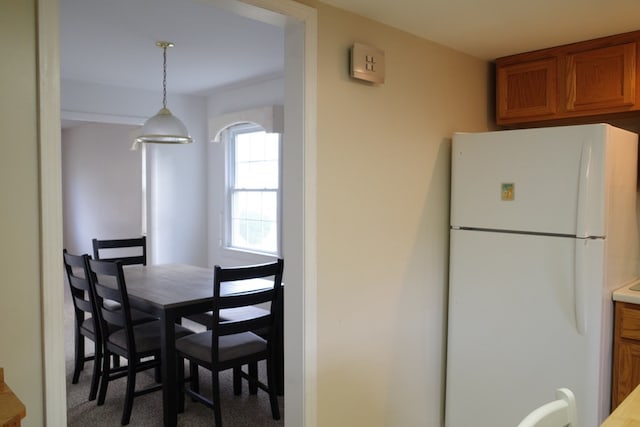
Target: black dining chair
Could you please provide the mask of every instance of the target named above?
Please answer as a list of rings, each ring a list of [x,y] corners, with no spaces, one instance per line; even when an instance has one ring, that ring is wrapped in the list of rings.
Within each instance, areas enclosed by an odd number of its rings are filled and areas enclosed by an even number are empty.
[[[220,309],[219,321],[223,322],[230,321],[239,321],[269,315],[269,309],[261,306],[250,305],[246,306],[224,309]],[[213,314],[210,310],[210,312],[198,313],[186,316],[184,317],[189,320],[205,326],[208,330],[212,329],[213,321]],[[282,374],[280,371],[284,370],[283,358],[283,349],[281,343],[276,342],[276,346],[278,353],[276,368],[277,377],[280,378]],[[255,330],[252,331],[266,340],[268,333],[268,329]],[[281,327],[277,327],[277,340],[283,340]],[[284,395],[283,385],[279,383],[278,390],[278,395]],[[283,295],[281,291],[278,298],[282,299]],[[279,301],[282,310],[283,301]],[[283,321],[282,315],[280,315],[280,321]],[[252,392],[255,392],[255,388],[252,387]]]
[[[213,285],[212,322],[210,330],[181,338],[176,341],[176,348],[178,359],[178,380],[180,388],[179,410],[184,411],[184,393],[213,409],[215,425],[220,427],[222,423],[220,400],[219,372],[230,369],[234,370],[233,394],[241,394],[241,379],[247,379],[251,389],[260,389],[268,392],[273,420],[280,419],[276,386],[276,342],[278,314],[282,312],[277,306],[280,302],[279,294],[282,289],[283,260],[279,259],[273,263],[241,267],[225,268],[215,265]],[[265,314],[239,320],[220,321],[221,310],[253,306],[266,303],[269,307]],[[249,293],[226,294],[224,289],[235,282],[257,278],[270,279],[273,285],[266,289]],[[198,379],[198,367],[202,367],[211,371],[212,381],[212,394],[211,398],[200,393]],[[257,363],[266,359],[267,371],[267,384],[262,383],[257,376]],[[184,359],[189,361],[191,381],[188,388],[184,378]],[[265,339],[252,331],[264,331]],[[242,368],[246,365],[250,367],[246,373]]]
[[[77,384],[82,370],[86,361],[94,361],[93,370],[88,401],[95,400],[98,388],[102,355],[102,343],[99,326],[98,326],[94,301],[91,291],[87,261],[87,255],[72,255],[64,248],[63,253],[63,260],[73,304],[75,324],[74,329],[74,337],[75,357],[72,384]],[[94,342],[94,354],[89,356],[85,355],[85,338]]]
[[[147,265],[146,235],[141,237],[120,239],[92,239],[93,253],[94,260],[111,261],[119,261],[124,265]]]
[[[122,426],[128,424],[130,420],[134,397],[161,390],[161,383],[136,390],[136,373],[155,368],[157,383],[161,380],[159,376],[161,345],[161,334],[162,324],[160,320],[141,322],[135,320],[129,302],[122,262],[101,261],[89,259],[90,283],[95,298],[96,310],[101,332],[105,360],[113,354],[127,359],[127,366],[113,367],[103,362],[98,399],[98,405],[104,404],[109,382],[127,376],[124,408],[121,421]],[[178,339],[194,332],[179,325],[175,325],[175,335]],[[114,311],[106,301],[116,301],[122,309]]]
[[[263,316],[269,315],[269,309],[259,306],[250,305],[241,307],[222,309],[220,310],[219,321],[222,322],[234,321],[235,322]],[[206,329],[211,330],[213,326],[213,314],[210,310],[209,312],[193,314],[185,317],[190,320],[206,327]],[[278,353],[276,367],[276,375],[278,379],[282,375],[281,371],[284,369],[283,358],[283,349],[281,344],[276,340],[283,340],[281,327],[276,327],[277,333],[275,344]],[[269,334],[269,328],[262,328],[262,329],[251,331],[266,340]],[[279,384],[278,389],[278,395],[284,395],[283,385]],[[255,372],[257,376],[257,365],[253,365],[248,368]],[[254,385],[250,385],[251,392],[255,394],[256,390]],[[283,321],[282,316],[279,316],[279,322]],[[282,301],[280,301],[280,306],[282,311]],[[278,296],[282,298],[282,291]],[[238,374],[234,372],[234,379]],[[235,381],[238,381],[236,377]]]

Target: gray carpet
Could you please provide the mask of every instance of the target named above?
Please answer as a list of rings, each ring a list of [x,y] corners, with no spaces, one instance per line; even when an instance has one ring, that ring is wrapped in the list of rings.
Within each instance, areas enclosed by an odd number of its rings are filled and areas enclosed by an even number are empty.
[[[126,377],[110,383],[104,405],[97,406],[96,401],[88,402],[88,398],[93,362],[86,362],[78,384],[71,384],[73,369],[73,311],[68,291],[65,296],[65,326],[67,393],[67,408],[68,426],[74,427],[97,426],[119,426],[122,414]],[[231,371],[221,373],[221,402],[223,425],[227,427],[273,427],[284,426],[284,397],[279,397],[281,420],[277,421],[272,419],[268,395],[260,389],[257,395],[249,395],[246,382],[243,383],[243,395],[235,396],[232,391]],[[157,427],[162,425],[162,395],[160,391],[135,398],[130,422],[131,426]],[[213,426],[213,411],[201,404],[192,402],[186,397],[184,413],[178,415],[178,426]],[[136,383],[137,388],[153,383],[153,370],[138,374]],[[210,390],[210,371],[200,369],[201,391],[206,392]],[[86,345],[87,353],[93,353],[93,343],[87,339]],[[199,325],[185,321],[185,326],[197,329]],[[265,367],[262,363],[259,367],[260,374],[264,377]]]

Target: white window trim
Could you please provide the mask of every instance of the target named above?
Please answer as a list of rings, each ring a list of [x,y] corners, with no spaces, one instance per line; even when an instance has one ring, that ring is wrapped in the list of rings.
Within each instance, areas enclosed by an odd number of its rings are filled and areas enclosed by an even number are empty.
[[[222,142],[222,135],[223,131],[236,124],[249,123],[254,123],[259,125],[264,128],[266,132],[283,134],[284,130],[284,111],[283,106],[279,105],[270,106],[235,112],[209,118],[208,123],[208,133],[210,141],[216,143]]]
[[[278,186],[276,190],[277,206],[277,237],[276,252],[269,252],[235,246],[231,245],[231,229],[232,231],[231,218],[232,194],[230,189],[233,179],[232,175],[235,169],[235,154],[232,150],[232,140],[233,134],[232,127],[241,124],[246,124],[247,129],[258,131],[263,130],[268,133],[271,133],[260,124],[253,122],[244,122],[225,125],[219,132],[222,141],[225,141],[225,192],[224,199],[223,216],[222,220],[223,224],[222,246],[224,250],[268,256],[282,256],[283,233],[282,212],[283,207],[282,200],[282,157],[283,153],[282,144],[282,135],[278,132]]]

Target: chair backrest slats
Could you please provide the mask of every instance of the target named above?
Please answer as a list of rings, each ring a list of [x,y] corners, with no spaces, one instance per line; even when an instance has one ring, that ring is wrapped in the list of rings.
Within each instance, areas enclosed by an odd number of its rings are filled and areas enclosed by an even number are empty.
[[[88,300],[83,298],[78,297],[74,297],[74,299],[76,306],[84,312],[88,313],[92,313],[93,311],[92,303]]]
[[[125,330],[127,345],[127,351],[131,354],[135,354],[136,351],[135,340],[133,336],[133,332],[130,308],[122,265],[120,261],[89,260],[90,281],[95,297],[98,318],[102,332],[105,337],[115,330],[123,328]],[[119,303],[121,308],[115,311],[106,303],[110,301]]]
[[[235,308],[250,305],[254,305],[266,303],[272,301],[274,290],[272,289],[262,291],[244,294],[224,296],[220,298],[218,305],[220,309]]]
[[[268,328],[272,326],[272,316],[268,315],[244,320],[229,322],[221,322],[218,326],[218,334],[221,336],[235,334],[250,331],[260,330],[264,328]]]
[[[77,325],[81,325],[88,316],[95,318],[96,314],[96,308],[91,290],[89,276],[87,261],[89,258],[88,254],[78,255],[70,254],[65,248],[63,251],[63,259],[65,270],[69,284],[74,306],[74,314]],[[97,334],[97,327],[95,333]]]
[[[118,261],[125,265],[135,265],[137,264],[146,265],[147,261],[146,250],[146,236],[123,239],[100,239],[94,238],[92,241],[94,260],[98,260],[115,262]],[[137,248],[136,253],[129,251],[133,248]]]
[[[547,403],[535,409],[526,416],[518,425],[518,427],[578,427],[576,400],[575,396],[571,390],[567,388],[560,388],[556,390],[556,400]]]
[[[266,336],[269,343],[275,337],[277,317],[275,313],[280,313],[278,305],[281,300],[280,295],[282,287],[283,259],[278,259],[276,262],[250,266],[226,268],[215,266],[214,271],[212,325],[212,360],[218,360],[218,344],[221,336],[261,330],[261,336]],[[252,306],[266,303],[269,307],[268,314],[249,318],[220,322],[220,310],[225,309]],[[254,279],[268,279],[270,283],[269,287],[264,290],[247,293],[226,295],[222,290],[225,286],[231,285],[235,282]]]

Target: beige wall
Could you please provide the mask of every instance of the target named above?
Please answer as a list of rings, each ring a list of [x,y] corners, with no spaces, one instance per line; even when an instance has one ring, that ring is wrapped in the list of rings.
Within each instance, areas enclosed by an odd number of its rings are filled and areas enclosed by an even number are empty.
[[[7,383],[27,406],[26,426],[43,426],[43,373],[40,284],[39,194],[36,95],[36,41],[35,0],[3,0],[0,4],[0,34],[2,39],[8,41],[0,46],[0,127],[3,131],[2,150],[0,157],[0,234],[2,242],[0,246],[0,269],[2,276],[0,283],[0,367],[5,367],[5,379]]]
[[[489,128],[489,64],[376,23],[319,3],[318,8],[318,349],[318,426],[410,426],[435,427],[440,425],[442,399],[446,293],[447,289],[450,139],[454,131],[480,131]],[[377,88],[348,78],[347,48],[356,40],[385,50],[386,82]]]

